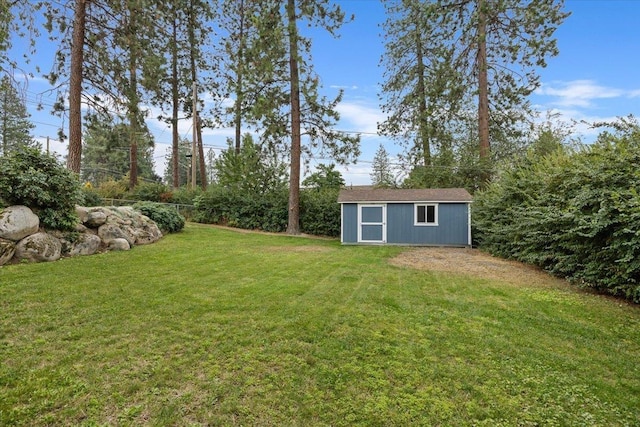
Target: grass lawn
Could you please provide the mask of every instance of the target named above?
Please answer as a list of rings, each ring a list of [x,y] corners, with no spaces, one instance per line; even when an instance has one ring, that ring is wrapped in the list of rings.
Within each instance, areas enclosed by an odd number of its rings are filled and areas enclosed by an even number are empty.
[[[63,260],[53,263],[0,267],[0,425],[105,425],[412,426],[549,426],[640,425],[640,308],[554,284],[518,285],[466,276],[390,266],[388,259],[404,250],[396,247],[343,247],[334,241],[243,233],[190,224],[185,231],[132,251]]]

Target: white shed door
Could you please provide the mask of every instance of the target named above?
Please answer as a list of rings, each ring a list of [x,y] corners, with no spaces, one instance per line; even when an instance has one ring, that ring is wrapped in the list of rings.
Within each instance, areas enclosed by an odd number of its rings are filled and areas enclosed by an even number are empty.
[[[382,243],[386,242],[386,205],[359,205],[358,212],[358,242]]]

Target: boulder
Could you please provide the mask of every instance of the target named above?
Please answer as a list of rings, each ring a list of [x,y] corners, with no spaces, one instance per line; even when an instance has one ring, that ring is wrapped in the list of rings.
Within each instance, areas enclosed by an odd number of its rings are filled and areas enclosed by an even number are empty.
[[[14,257],[16,243],[10,240],[0,238],[0,266],[5,264],[10,261]]]
[[[38,232],[27,237],[19,241],[16,248],[14,257],[18,260],[24,260],[34,262],[42,262],[58,260],[61,256],[62,244],[60,240],[49,234],[42,232]]]
[[[162,233],[158,226],[153,221],[149,220],[150,221],[140,225],[136,230],[136,238],[135,245],[142,245],[154,243],[162,238]]]
[[[24,238],[37,232],[39,228],[39,217],[33,213],[32,210],[25,206],[11,206],[0,211],[0,238],[11,240],[16,242]]]
[[[135,237],[130,227],[121,225],[110,221],[103,225],[98,228],[98,235],[107,246],[112,240],[119,239],[124,239],[128,241],[129,247],[135,243]]]
[[[86,233],[79,236],[74,242],[70,242],[70,246],[68,254],[71,256],[84,255],[92,255],[98,252],[102,244],[102,240],[97,235]]]
[[[97,228],[106,223],[107,219],[105,212],[98,210],[88,212],[86,220],[82,223],[88,227],[93,228]]]
[[[126,239],[122,238],[116,238],[111,240],[110,240],[108,245],[108,249],[114,251],[125,251],[130,249],[131,247],[129,243]]]
[[[75,206],[77,216],[81,224],[87,221],[89,210],[88,208],[79,206]]]

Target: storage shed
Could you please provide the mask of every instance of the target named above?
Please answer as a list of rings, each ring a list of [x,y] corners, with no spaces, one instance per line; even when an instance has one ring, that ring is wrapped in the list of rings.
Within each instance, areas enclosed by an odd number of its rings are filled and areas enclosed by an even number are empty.
[[[363,186],[346,188],[340,191],[338,201],[341,205],[341,243],[346,244],[380,244],[454,246],[471,246],[471,219],[470,206],[473,197],[463,188],[436,189],[391,189]]]

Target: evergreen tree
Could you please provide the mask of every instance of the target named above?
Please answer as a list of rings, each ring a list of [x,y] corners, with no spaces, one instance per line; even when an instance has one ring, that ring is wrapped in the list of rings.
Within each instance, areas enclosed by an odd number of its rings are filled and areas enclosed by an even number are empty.
[[[30,134],[34,126],[29,120],[29,116],[24,103],[12,81],[8,76],[4,76],[0,81],[0,155],[7,155],[10,151],[19,147],[34,146],[35,144]]]
[[[320,79],[314,74],[310,56],[311,40],[300,33],[299,26],[304,21],[308,26],[321,28],[333,35],[346,19],[340,7],[327,0],[288,0],[283,7],[279,0],[261,1],[262,13],[255,23],[258,36],[252,43],[250,51],[259,55],[253,59],[255,66],[246,80],[254,83],[263,82],[258,96],[248,113],[250,118],[262,125],[264,142],[283,149],[290,158],[288,223],[287,233],[298,234],[300,230],[299,214],[300,210],[300,173],[302,153],[324,153],[341,163],[359,155],[359,137],[354,137],[331,129],[339,118],[336,108],[342,97],[342,91],[332,101],[318,94]],[[285,149],[281,146],[283,139],[289,139],[290,143]]]
[[[150,91],[157,90],[159,76],[163,71],[164,60],[161,50],[155,48],[154,42],[161,40],[158,20],[164,13],[164,3],[157,0],[97,0],[73,2],[69,1],[58,4],[46,5],[47,26],[52,36],[57,35],[60,42],[53,71],[48,75],[50,81],[62,89],[71,83],[75,118],[69,121],[75,135],[81,125],[77,110],[79,99],[108,116],[117,111],[128,118],[129,141],[131,164],[130,175],[130,186],[137,184],[137,139],[142,129],[145,113],[140,107],[143,99]],[[74,142],[70,144],[69,167],[75,169],[78,164],[78,139],[74,136]],[[61,90],[54,108],[60,112],[65,112],[65,100],[67,93]],[[86,27],[83,32],[81,18],[84,13]],[[73,58],[71,71],[69,69],[69,55]],[[67,76],[74,77],[72,83],[66,80]],[[74,32],[73,37],[68,34],[72,28]],[[79,87],[83,93],[78,95]],[[77,21],[70,25],[73,18]]]
[[[478,129],[480,158],[486,160],[490,159],[490,136],[505,131],[517,131],[517,125],[531,116],[530,106],[527,98],[539,85],[538,67],[546,67],[546,57],[558,55],[558,48],[553,33],[569,14],[562,11],[564,0],[538,0],[534,1],[514,0],[438,0],[438,13],[434,14],[435,24],[451,32],[452,28],[459,37],[449,42],[455,45],[454,66],[463,72],[466,78],[465,84],[467,95],[478,99]]]
[[[206,91],[217,93],[212,75],[218,72],[218,61],[212,59],[208,52],[209,34],[212,30],[211,26],[215,16],[216,1],[199,0],[176,0],[166,4],[161,15],[162,22],[168,30],[168,37],[164,40],[154,40],[158,50],[166,50],[169,72],[160,76],[158,89],[153,92],[152,102],[162,108],[168,105],[171,111],[170,118],[162,115],[158,118],[171,124],[172,132],[172,147],[173,153],[169,158],[178,160],[181,143],[178,130],[178,121],[181,110],[193,121],[193,85],[195,81],[199,93]],[[202,121],[198,119],[198,126],[196,130],[198,146],[198,159],[202,164],[205,160],[202,145],[201,126]],[[169,182],[177,184],[181,173],[178,162],[171,163],[173,177]],[[206,184],[206,178],[201,175],[199,181]],[[204,169],[199,165],[198,170]]]
[[[317,189],[325,189],[329,188],[334,189],[339,189],[345,186],[345,182],[340,172],[335,169],[335,164],[326,165],[324,164],[319,164],[316,171],[307,177],[302,183],[303,187]]]
[[[545,0],[436,0],[427,2],[415,0],[398,0],[387,3],[387,20],[384,25],[386,51],[383,60],[386,70],[382,93],[383,109],[390,117],[379,126],[381,133],[411,142],[407,147],[407,157],[415,173],[414,177],[428,185],[444,181],[454,182],[463,165],[473,164],[474,174],[480,172],[479,181],[487,181],[491,170],[491,162],[516,152],[522,138],[522,125],[533,118],[527,97],[540,85],[536,69],[545,66],[547,57],[556,55],[558,51],[553,33],[569,14],[562,12],[563,1]],[[469,115],[471,102],[477,105],[477,115]],[[476,140],[474,149],[467,144],[472,138]],[[467,153],[472,158],[462,158],[461,153]]]
[[[192,142],[184,138],[179,140],[177,152],[178,157],[176,160],[175,155],[176,151],[174,146],[167,150],[167,154],[165,157],[167,165],[164,175],[164,180],[170,185],[175,188],[177,188],[187,184],[190,180],[191,154],[191,148]],[[175,165],[178,165],[177,177],[177,181],[175,181],[176,177]]]
[[[82,153],[82,163],[81,176],[82,180],[92,182],[94,186],[110,179],[118,180],[130,173],[131,168],[130,131],[128,123],[116,123],[104,119],[99,116],[93,115],[87,117],[87,122]],[[136,144],[140,150],[136,167],[136,174],[142,178],[151,181],[160,181],[154,172],[153,153],[154,140],[144,124],[142,130],[136,134]]]
[[[223,187],[252,194],[261,194],[284,188],[286,184],[286,165],[281,162],[278,155],[267,148],[262,148],[254,142],[251,134],[244,134],[240,153],[236,152],[234,141],[228,139],[228,149],[224,150],[214,162],[218,184]]]
[[[385,3],[387,18],[383,26],[385,41],[385,52],[381,62],[384,67],[384,81],[379,95],[382,102],[382,111],[388,115],[387,119],[378,125],[380,133],[397,139],[415,162],[426,167],[430,166],[435,155],[450,148],[444,143],[451,140],[449,124],[461,101],[460,83],[461,77],[452,64],[454,49],[448,42],[453,36],[450,29],[444,29],[435,25],[430,18],[435,12],[436,3],[418,0],[396,0]]]
[[[393,172],[393,170],[388,153],[382,144],[381,144],[375,154],[372,165],[372,171],[370,175],[372,183],[375,187],[390,188],[396,187],[397,185]]]
[[[187,185],[191,187],[190,183],[192,178],[191,167],[192,169],[192,140],[184,138],[179,141],[178,150],[178,159],[176,163],[174,160],[174,154],[173,147],[168,151],[165,157],[168,166],[164,173],[164,179],[167,183],[175,188]],[[214,153],[210,150],[207,154],[207,158],[205,164],[205,171],[208,177],[207,182],[213,182],[211,171],[212,166],[211,154]],[[200,162],[196,162],[196,185],[202,186],[200,167]],[[178,181],[174,182],[174,176],[173,165],[178,164]]]

